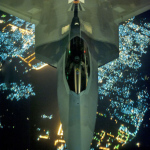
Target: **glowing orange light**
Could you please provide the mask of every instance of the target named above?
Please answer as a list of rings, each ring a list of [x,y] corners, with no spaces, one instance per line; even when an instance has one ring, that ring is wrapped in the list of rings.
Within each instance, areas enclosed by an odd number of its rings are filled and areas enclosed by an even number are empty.
[[[62,142],[60,143],[65,143],[65,140],[56,140],[54,144],[56,147],[57,143]]]
[[[110,148],[103,147],[99,147],[99,149],[106,150],[110,150]]]
[[[108,133],[107,134],[107,135],[113,137],[114,139],[114,135],[112,135]]]
[[[37,59],[34,57],[35,53],[34,53],[25,58],[24,58],[19,55],[18,56],[21,60],[23,60],[24,62],[27,63],[29,67],[30,66],[31,67],[32,66],[30,62],[32,62],[34,59]],[[39,70],[45,67],[45,66],[47,66],[48,64],[44,64],[39,67],[34,67],[34,66],[32,67],[34,70]],[[32,59],[28,60],[29,58],[33,56],[33,58]],[[28,61],[27,60],[28,60]]]
[[[50,138],[49,137],[48,135],[40,135],[39,138],[46,139]]]
[[[38,70],[42,69],[43,68],[49,64],[43,64],[42,66],[35,68],[37,67],[33,67],[33,69]]]
[[[76,4],[80,3],[79,0],[76,1],[74,0],[74,2],[72,3]]]
[[[57,135],[63,135],[62,124],[60,124],[59,129]]]
[[[35,52],[33,53],[24,59],[26,60],[31,57],[35,55]]]

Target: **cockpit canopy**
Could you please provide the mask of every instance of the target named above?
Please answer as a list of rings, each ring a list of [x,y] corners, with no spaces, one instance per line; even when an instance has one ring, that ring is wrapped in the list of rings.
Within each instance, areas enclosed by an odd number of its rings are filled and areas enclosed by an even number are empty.
[[[66,77],[70,90],[71,90],[78,94],[82,91],[86,89],[88,81],[88,80],[90,73],[90,68],[89,55],[88,48],[84,40],[81,38],[77,36],[72,39],[71,39],[66,52],[66,58],[65,73]]]

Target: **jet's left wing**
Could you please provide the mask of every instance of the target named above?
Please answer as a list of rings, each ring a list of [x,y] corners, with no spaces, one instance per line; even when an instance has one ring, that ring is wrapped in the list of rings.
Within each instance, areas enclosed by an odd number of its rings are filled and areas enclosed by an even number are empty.
[[[68,10],[71,4],[70,4],[68,0],[0,0],[0,10],[1,10],[8,13],[25,20],[32,23],[36,24],[35,33],[35,46],[37,50],[36,55],[39,59],[50,64],[50,62],[52,66],[57,66],[54,64],[56,64],[59,56],[54,54],[59,54],[60,47],[63,40],[67,35],[69,31],[70,26],[69,25],[73,16],[73,13],[70,13]],[[47,52],[47,49],[48,46],[50,46],[48,50]],[[45,58],[45,57],[50,57],[46,59]],[[38,56],[42,56],[43,57],[38,57]],[[45,60],[49,60],[50,61],[45,61]]]
[[[8,13],[18,17],[32,23],[38,24],[38,23],[40,19],[42,10],[44,6],[44,1],[34,0],[0,0],[0,10],[1,10]]]

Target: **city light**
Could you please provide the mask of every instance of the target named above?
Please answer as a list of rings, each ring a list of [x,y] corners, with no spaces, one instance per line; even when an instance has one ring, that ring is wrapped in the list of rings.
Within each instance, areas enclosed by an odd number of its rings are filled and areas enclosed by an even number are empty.
[[[138,143],[140,142],[136,143],[137,147],[140,147],[140,143]]]
[[[0,128],[4,128],[3,127],[1,123],[0,121]]]
[[[41,118],[46,119],[44,118],[51,119],[53,118],[53,115],[48,116],[44,114],[45,115],[41,115]]]
[[[26,58],[24,58],[18,55],[18,57],[26,63],[27,63],[30,68],[32,65],[32,69],[37,70],[39,70],[43,68],[48,65],[48,64],[41,62],[34,65],[31,64],[32,61],[36,59],[35,57],[35,53],[34,53],[30,55]],[[32,57],[34,58],[31,58]],[[30,58],[32,59],[29,59]],[[27,60],[28,60],[28,61],[27,62]]]
[[[57,145],[57,143],[65,143],[65,140],[55,140],[54,146],[55,145]]]
[[[49,130],[45,131],[44,129],[44,131],[46,135],[42,135],[40,134],[37,139],[38,142],[40,139],[45,139],[46,140],[50,139],[49,133],[50,134]],[[41,131],[41,129],[39,128],[37,128],[37,131]]]
[[[49,139],[49,135],[41,135],[40,134],[39,139]]]
[[[32,70],[32,69],[37,70],[39,70],[49,65],[39,61],[37,62],[39,63],[31,63],[35,60],[37,61],[35,57],[35,52],[34,52],[26,57],[25,58],[26,53],[31,53],[29,50],[30,47],[34,47],[35,41],[35,35],[34,33],[35,29],[35,25],[34,25],[25,21],[16,17],[14,18],[16,18],[13,22],[6,25],[2,30],[2,32],[0,32],[0,43],[1,41],[2,45],[0,45],[2,53],[0,54],[0,58],[4,61],[9,58],[10,59],[14,58],[15,57],[19,57],[23,62],[28,64],[29,67],[31,67],[31,69],[26,69],[24,73],[26,73]],[[22,25],[25,23],[25,30],[23,27],[22,29]],[[4,23],[4,21],[1,21],[1,23]],[[17,45],[19,44],[20,46],[18,47]],[[11,37],[13,38],[10,38]],[[3,42],[4,41],[6,42]]]
[[[62,136],[63,137],[63,130],[62,130],[62,124],[60,123],[60,125],[58,130],[58,132],[57,131],[58,139],[57,140],[55,140],[54,145],[57,146],[57,148],[58,150],[63,150],[66,144],[65,144],[66,143],[65,140],[63,140]],[[61,144],[61,145],[60,144]],[[60,146],[59,145],[60,145]]]
[[[0,20],[0,24],[4,23],[4,21],[2,20]]]
[[[38,70],[39,70],[45,67],[46,66],[48,66],[48,64],[44,64],[38,67],[33,66],[33,69]]]
[[[99,147],[99,149],[104,150],[110,150],[110,148],[103,147]]]
[[[19,85],[16,83],[10,83],[10,87],[7,87],[6,83],[1,83],[0,86],[0,91],[4,91],[9,90],[12,92],[6,97],[6,99],[10,99],[11,101],[15,99],[18,101],[24,98],[27,99],[31,96],[35,96],[35,93],[33,92],[33,88],[31,84],[25,85],[24,82],[23,83],[20,79],[20,85]]]
[[[59,129],[57,135],[63,135],[62,124],[60,124]]]

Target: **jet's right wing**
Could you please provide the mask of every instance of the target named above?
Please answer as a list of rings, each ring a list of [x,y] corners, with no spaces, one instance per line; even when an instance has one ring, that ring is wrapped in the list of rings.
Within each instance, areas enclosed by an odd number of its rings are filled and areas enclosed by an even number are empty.
[[[109,0],[113,10],[114,21],[119,24],[120,23],[127,20],[128,19],[129,19],[134,16],[138,15],[149,10],[150,10],[150,0]]]
[[[93,39],[102,41],[114,43],[114,44],[118,45],[115,35],[117,34],[118,28],[119,23],[120,23],[127,20],[134,16],[138,15],[148,10],[150,10],[150,0],[91,0],[86,0],[85,3],[81,4],[84,9],[84,11],[80,11],[79,14],[80,21],[82,22],[83,26],[82,25],[82,30],[93,38]]]
[[[150,0],[86,0],[82,5],[85,11],[80,11],[79,13],[79,17],[82,24],[81,29],[87,35],[92,39],[95,46],[96,51],[98,59],[98,65],[101,66],[108,62],[112,61],[113,60],[119,56],[119,35],[118,31],[119,23],[120,23],[132,17],[142,13],[150,9]]]

